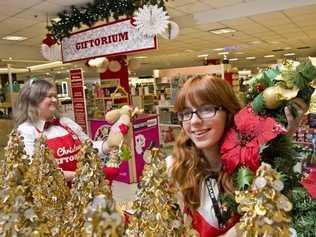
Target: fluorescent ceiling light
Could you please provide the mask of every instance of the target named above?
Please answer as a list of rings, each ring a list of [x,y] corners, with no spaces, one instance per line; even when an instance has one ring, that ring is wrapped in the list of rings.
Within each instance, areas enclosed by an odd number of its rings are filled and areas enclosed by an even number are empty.
[[[204,54],[196,56],[199,58],[206,57],[209,55],[207,54]]]
[[[219,28],[221,29],[217,29],[209,30],[209,32],[216,34],[223,34],[235,32],[237,31],[231,28]]]
[[[292,47],[286,47],[283,49],[287,50],[292,49]]]
[[[216,51],[223,51],[225,49],[223,48],[216,48],[212,50]]]
[[[222,52],[218,53],[218,55],[228,55],[230,53],[228,52]]]
[[[139,59],[144,59],[149,57],[146,56],[136,56],[132,58]]]
[[[253,56],[252,56],[246,57],[247,60],[252,60],[257,58]]]
[[[276,56],[274,55],[266,55],[263,57],[267,58],[271,58]]]
[[[245,53],[243,52],[235,52],[235,54],[241,55]]]
[[[296,54],[294,53],[285,53],[284,56],[294,56]]]
[[[6,36],[2,38],[3,40],[18,41],[22,41],[27,39],[27,37],[19,36],[9,35],[7,36]]]
[[[238,61],[240,59],[236,58],[233,58],[229,59],[229,61]]]
[[[254,41],[248,42],[251,44],[261,44],[263,42],[259,40]]]

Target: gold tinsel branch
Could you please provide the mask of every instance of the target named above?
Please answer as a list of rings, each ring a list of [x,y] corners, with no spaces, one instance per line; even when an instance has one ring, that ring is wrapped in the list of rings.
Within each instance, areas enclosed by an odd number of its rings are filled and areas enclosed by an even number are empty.
[[[96,150],[92,147],[92,143],[87,140],[83,144],[81,149],[77,157],[77,169],[72,188],[70,192],[70,197],[66,205],[64,216],[65,220],[65,223],[63,232],[63,236],[81,236],[85,231],[85,209],[94,198],[99,195],[104,195],[104,196],[111,207],[110,209],[114,209],[114,203],[113,203],[111,190],[106,180],[100,165],[100,159],[98,158]]]
[[[176,199],[176,194],[177,190],[175,186],[168,175],[166,163],[161,153],[158,149],[154,148],[149,153],[146,151],[144,156],[149,163],[145,165],[142,178],[135,202],[133,204],[132,210],[134,211],[129,220],[128,228],[126,232],[127,236],[134,237],[162,237],[166,236],[170,237],[183,236],[199,236],[197,232],[193,229],[191,229],[191,222],[184,221],[184,217]]]
[[[279,236],[286,237],[293,236],[294,229],[290,228],[291,219],[289,213],[292,209],[292,203],[281,192],[284,186],[279,174],[268,164],[262,162],[262,164],[257,171],[253,183],[250,188],[245,191],[237,191],[235,199],[237,203],[239,203],[238,211],[242,216],[239,223],[236,226],[241,237],[266,236]]]
[[[9,136],[9,140],[5,150],[3,159],[0,162],[0,178],[1,182],[0,189],[0,236],[29,236],[38,233],[39,219],[35,211],[34,205],[32,201],[31,188],[25,180],[25,173],[27,172],[30,161],[24,150],[24,146],[21,139],[16,131],[12,131]]]
[[[69,195],[69,189],[66,184],[62,172],[58,167],[54,159],[45,142],[46,138],[42,135],[36,140],[34,153],[30,167],[26,175],[27,182],[32,188],[31,192],[32,192],[33,201],[36,211],[41,221],[40,230],[41,237],[44,234],[48,236],[59,236],[62,228],[64,206]]]

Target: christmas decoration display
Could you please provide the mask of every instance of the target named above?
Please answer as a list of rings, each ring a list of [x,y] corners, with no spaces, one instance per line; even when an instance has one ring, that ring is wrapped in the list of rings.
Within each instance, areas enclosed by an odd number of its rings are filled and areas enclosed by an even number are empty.
[[[124,232],[124,227],[121,216],[118,212],[114,211],[113,202],[109,201],[105,195],[101,194],[93,199],[85,210],[84,212],[85,216],[84,231],[82,235],[84,237],[92,237],[90,236],[98,237],[102,237],[106,236],[117,237],[123,236]]]
[[[98,73],[102,73],[106,71],[109,65],[109,61],[108,60],[106,57],[97,57],[99,58],[91,59],[89,60],[88,63],[89,66],[92,67],[96,68]]]
[[[57,41],[52,34],[47,34],[45,39],[42,42],[41,48],[41,52],[44,58],[50,61],[56,61],[61,60],[61,48],[60,44],[57,43]]]
[[[282,189],[282,200],[288,207],[293,205],[295,211],[297,203],[291,197],[294,191],[301,187],[300,181],[301,177],[293,168],[297,164],[296,152],[290,138],[286,134],[287,119],[284,111],[285,107],[289,108],[294,117],[298,116],[297,110],[302,101],[308,105],[314,90],[313,85],[316,78],[316,68],[313,64],[311,58],[301,62],[288,61],[283,64],[261,71],[246,83],[248,87],[247,97],[249,104],[236,114],[234,118],[235,125],[226,134],[221,147],[221,151],[224,168],[233,175],[237,192],[235,199],[239,204],[239,212],[243,214],[240,230],[247,229],[244,236],[282,236],[271,231],[270,226],[277,221],[278,229],[284,236],[294,235],[288,227],[293,226],[296,230],[298,236],[304,236],[302,232],[302,226],[297,229],[298,223],[302,224],[305,220],[310,223],[307,215],[298,216],[298,210],[290,213],[283,213],[273,207],[273,203],[277,203],[276,188],[270,183],[282,176],[282,183],[278,181]],[[271,213],[280,214],[279,220],[273,220]],[[271,204],[263,207],[262,201]],[[291,214],[293,221],[286,217]],[[289,212],[291,208],[287,209],[282,211]],[[305,202],[315,202],[306,199]],[[285,227],[280,227],[282,222]],[[292,203],[287,201],[286,196]],[[256,202],[260,202],[256,207]],[[271,170],[266,172],[262,170]],[[257,176],[253,175],[257,172]]]
[[[135,11],[144,6],[149,4],[156,5],[160,8],[165,9],[165,0],[119,0],[115,1],[107,0],[96,0],[92,3],[89,3],[84,6],[77,7],[72,5],[71,8],[58,13],[59,21],[51,21],[51,25],[47,27],[49,31],[59,42],[63,37],[68,37],[74,28],[79,28],[83,25],[92,26],[97,22],[102,20],[106,20],[108,22],[111,17],[117,20],[121,17],[132,17]]]
[[[160,150],[156,148],[152,148],[150,153],[147,152],[145,160],[149,162],[149,163],[145,165],[143,172],[143,176],[139,186],[136,199],[133,204],[132,209],[134,212],[128,220],[129,224],[126,232],[127,236],[133,237],[166,236],[200,236],[194,229],[191,229],[190,221],[184,221],[184,217],[175,197],[177,190],[175,186],[170,179],[169,175],[168,175],[166,163]]]
[[[31,161],[24,151],[24,146],[17,132],[13,131],[9,136],[8,144],[5,149],[4,156],[0,161],[0,236],[30,236],[33,234],[40,233],[38,229],[39,221],[37,214],[35,212],[35,207],[32,201],[31,189],[25,179],[25,175]]]
[[[170,40],[174,39],[178,36],[180,29],[177,23],[173,21],[169,21],[168,26],[167,24],[167,29],[160,34],[163,38]]]
[[[292,204],[281,192],[284,186],[280,175],[266,163],[262,163],[260,167],[257,170],[253,183],[247,191],[237,191],[235,199],[239,203],[238,210],[242,216],[236,227],[240,235],[244,237],[261,236],[293,236],[292,232],[296,230],[290,228],[291,219],[289,213],[292,209]]]
[[[85,230],[85,209],[88,205],[95,197],[99,195],[103,195],[109,203],[113,202],[112,197],[111,191],[109,186],[105,179],[103,172],[100,167],[100,161],[97,156],[97,153],[93,147],[91,142],[87,140],[83,144],[81,149],[77,157],[77,166],[76,173],[75,177],[73,181],[73,185],[70,191],[70,197],[67,202],[65,207],[64,218],[64,228],[63,232],[64,236],[80,236],[80,234],[90,230]],[[113,207],[112,203],[110,206]]]
[[[37,213],[40,220],[47,229],[49,235],[54,236],[58,236],[60,233],[62,228],[64,205],[69,195],[69,189],[66,184],[61,170],[59,169],[49,149],[45,144],[45,138],[43,134],[36,140],[34,154],[29,168],[25,175],[26,181],[31,188],[32,197],[35,208],[35,212]]]
[[[144,35],[151,36],[155,36],[156,34],[160,34],[165,31],[168,26],[169,21],[169,17],[162,7],[158,7],[157,5],[144,5],[143,8],[138,9],[138,10],[135,14],[135,20],[134,24],[135,24],[137,29]]]

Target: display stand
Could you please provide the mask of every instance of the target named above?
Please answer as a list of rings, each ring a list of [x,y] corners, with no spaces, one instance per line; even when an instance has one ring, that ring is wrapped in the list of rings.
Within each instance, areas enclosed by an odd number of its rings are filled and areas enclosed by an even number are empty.
[[[149,148],[151,144],[153,144],[158,147],[160,146],[159,133],[158,123],[158,119],[157,115],[153,114],[144,114],[138,116],[132,120],[131,133],[131,137],[130,150],[132,153],[132,159],[128,161],[123,161],[119,168],[119,173],[115,180],[127,183],[131,183],[138,182],[142,173],[143,168],[145,163],[143,159],[143,154],[145,150]],[[103,120],[92,119],[90,121],[91,133],[93,140],[102,140],[106,139],[110,130],[111,124]]]

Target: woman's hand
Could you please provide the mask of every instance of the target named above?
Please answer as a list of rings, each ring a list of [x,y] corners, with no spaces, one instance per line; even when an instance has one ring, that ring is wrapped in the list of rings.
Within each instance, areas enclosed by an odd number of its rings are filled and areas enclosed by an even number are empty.
[[[66,182],[72,182],[73,179],[75,175],[75,172],[71,171],[63,171],[64,177]]]
[[[293,104],[293,108],[294,107],[297,113],[295,117],[290,110],[290,109],[287,105],[284,109],[285,115],[287,119],[288,124],[287,127],[287,134],[288,136],[292,136],[294,132],[295,132],[299,125],[299,124],[308,108],[308,107],[303,100],[299,98],[294,98],[296,99],[292,100]]]

